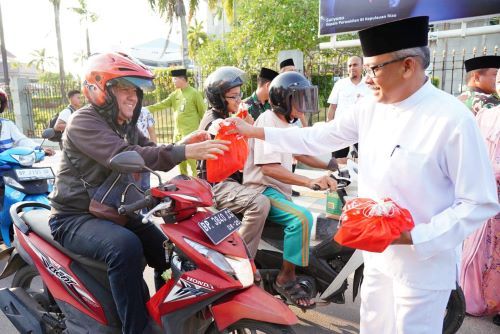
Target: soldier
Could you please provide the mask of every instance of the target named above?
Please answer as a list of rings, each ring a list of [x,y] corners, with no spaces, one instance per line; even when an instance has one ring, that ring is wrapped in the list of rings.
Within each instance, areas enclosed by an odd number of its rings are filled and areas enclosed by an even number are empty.
[[[167,98],[160,102],[147,107],[150,112],[160,111],[169,108],[173,108],[174,136],[174,141],[179,141],[192,132],[197,130],[206,109],[202,94],[188,84],[187,73],[186,69],[171,70],[171,74],[176,90],[170,94]],[[196,160],[187,160],[179,163],[179,169],[181,174],[188,175],[187,166],[189,164],[191,171],[191,175],[196,176]]]
[[[499,98],[495,94],[495,80],[498,69],[500,66],[500,56],[483,56],[469,59],[464,62],[465,68],[467,73],[466,78],[468,89],[457,97],[461,101],[476,115],[479,110],[483,108],[490,108],[500,104]]]
[[[262,113],[272,108],[269,103],[269,86],[271,82],[278,74],[276,71],[263,67],[262,67],[260,71],[259,75],[257,79],[257,90],[248,98],[243,101],[248,106],[248,111],[255,121]]]
[[[290,58],[283,60],[280,64],[280,73],[282,73],[290,71],[296,71],[296,68],[294,62],[292,58]]]

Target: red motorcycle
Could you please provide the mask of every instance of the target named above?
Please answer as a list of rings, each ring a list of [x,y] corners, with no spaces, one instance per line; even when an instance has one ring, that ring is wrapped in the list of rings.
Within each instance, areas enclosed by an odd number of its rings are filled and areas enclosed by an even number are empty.
[[[290,326],[297,323],[297,318],[284,303],[253,284],[255,267],[243,241],[235,231],[241,223],[232,213],[226,210],[218,212],[211,208],[213,203],[210,185],[202,180],[194,179],[175,178],[167,184],[163,184],[160,177],[160,184],[138,202],[120,207],[120,214],[138,214],[142,208],[153,208],[143,217],[144,222],[153,216],[162,217],[161,229],[168,239],[165,245],[166,258],[172,268],[163,275],[167,283],[149,299],[146,306],[152,319],[156,322],[163,333],[241,333],[246,331],[272,334],[295,333]],[[14,246],[0,253],[0,258],[9,254],[9,260],[0,278],[15,274],[11,288],[0,289],[0,307],[11,322],[21,333],[121,333],[121,325],[111,293],[104,263],[72,253],[53,240],[48,223],[51,208],[41,203],[21,202],[11,208],[10,212],[14,223],[15,237]],[[112,168],[121,172],[142,171],[145,162],[136,152],[122,152],[110,161]],[[39,275],[42,281],[34,284]]]

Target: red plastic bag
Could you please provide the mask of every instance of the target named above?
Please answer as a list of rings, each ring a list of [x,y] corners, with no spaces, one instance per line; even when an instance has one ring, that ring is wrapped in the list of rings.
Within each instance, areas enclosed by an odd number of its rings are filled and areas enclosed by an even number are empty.
[[[215,139],[225,140],[230,141],[229,150],[222,155],[219,155],[217,160],[207,160],[207,178],[208,182],[220,182],[222,181],[237,171],[243,169],[248,155],[248,147],[246,139],[242,136],[238,134],[226,134],[230,130],[235,129],[235,124],[227,121],[222,121]]]
[[[403,231],[409,231],[414,227],[414,223],[410,213],[407,209],[402,208],[390,199],[384,199],[383,202],[377,202],[371,199],[363,198],[357,198],[346,201],[340,220],[340,227],[334,238],[335,241],[342,245],[353,248],[374,252],[382,252],[396,239],[400,236]]]

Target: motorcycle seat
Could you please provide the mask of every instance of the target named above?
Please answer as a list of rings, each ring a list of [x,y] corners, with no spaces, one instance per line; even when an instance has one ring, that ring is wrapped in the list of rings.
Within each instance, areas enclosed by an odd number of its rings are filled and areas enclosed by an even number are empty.
[[[107,265],[103,262],[92,259],[75,253],[63,247],[63,246],[53,239],[49,224],[49,219],[51,214],[50,210],[42,209],[37,209],[24,212],[20,216],[23,221],[29,226],[31,230],[47,242],[72,259],[84,266],[106,272],[107,270]]]

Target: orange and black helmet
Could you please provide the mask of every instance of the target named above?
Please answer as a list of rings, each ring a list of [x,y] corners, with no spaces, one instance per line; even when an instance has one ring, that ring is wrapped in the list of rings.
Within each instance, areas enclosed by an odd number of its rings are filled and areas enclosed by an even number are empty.
[[[105,53],[91,56],[88,61],[83,84],[83,93],[89,102],[97,108],[108,108],[113,102],[113,97],[109,88],[120,81],[124,80],[133,85],[141,91],[154,88],[153,80],[154,76],[152,72],[137,60],[123,53]]]

